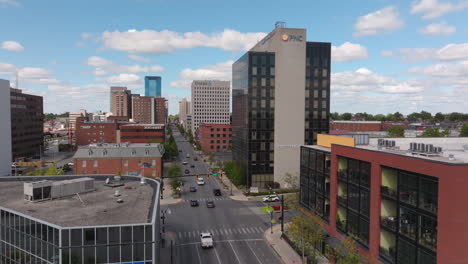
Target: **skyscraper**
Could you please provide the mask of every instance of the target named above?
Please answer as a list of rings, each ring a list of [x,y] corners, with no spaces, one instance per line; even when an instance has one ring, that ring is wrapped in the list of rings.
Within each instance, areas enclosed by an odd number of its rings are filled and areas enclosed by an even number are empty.
[[[204,80],[194,80],[191,86],[192,108],[192,133],[195,133],[201,123],[214,124],[230,124],[230,81]]]
[[[110,106],[109,104],[110,110],[108,111],[112,112],[112,94],[119,91],[124,91],[128,89],[125,87],[110,87],[110,97],[109,95],[110,102]]]
[[[112,112],[114,116],[120,116],[131,117],[132,115],[132,106],[131,104],[132,100],[132,96],[131,91],[126,88],[127,87],[111,87],[111,112]]]
[[[161,77],[159,76],[145,76],[145,96],[161,97]]]
[[[247,185],[263,187],[274,182],[284,185],[284,178],[287,173],[297,176],[299,172],[299,146],[305,144],[314,144],[317,133],[328,133],[328,129],[330,98],[330,57],[331,43],[315,42],[306,42],[306,29],[285,28],[278,26],[269,34],[233,64],[233,159],[244,169]]]
[[[133,115],[132,118],[134,122],[145,124],[167,124],[167,115],[168,111],[167,106],[167,100],[163,97],[137,96],[132,96],[132,111]]]

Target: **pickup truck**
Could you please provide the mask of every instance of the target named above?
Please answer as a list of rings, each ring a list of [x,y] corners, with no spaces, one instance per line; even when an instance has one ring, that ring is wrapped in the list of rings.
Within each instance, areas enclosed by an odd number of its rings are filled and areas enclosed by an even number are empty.
[[[202,248],[208,248],[213,247],[213,239],[211,233],[202,233],[200,234],[201,244]]]

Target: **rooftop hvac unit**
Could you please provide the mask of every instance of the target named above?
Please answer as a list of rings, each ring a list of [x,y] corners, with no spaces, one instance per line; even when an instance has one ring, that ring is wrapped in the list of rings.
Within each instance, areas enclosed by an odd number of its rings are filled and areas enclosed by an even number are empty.
[[[115,190],[114,196],[117,197],[119,197],[121,195],[119,190]]]
[[[450,161],[454,161],[455,159],[455,158],[454,154],[449,154],[449,159]]]
[[[390,140],[390,147],[395,147],[396,145],[396,141],[392,140],[391,142]]]
[[[441,153],[442,151],[442,147],[437,147],[437,153]]]
[[[141,186],[142,185],[146,184],[146,179],[142,177],[140,181]]]

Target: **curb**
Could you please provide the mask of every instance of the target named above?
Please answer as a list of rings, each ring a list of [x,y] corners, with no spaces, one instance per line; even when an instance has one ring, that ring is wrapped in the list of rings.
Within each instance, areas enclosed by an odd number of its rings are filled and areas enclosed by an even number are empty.
[[[183,201],[181,200],[183,199],[178,199],[173,201],[167,202],[167,203],[163,201],[164,202],[160,202],[160,205],[168,205],[177,204]]]
[[[234,196],[230,196],[228,197],[232,200],[239,201],[250,201],[246,198],[238,198]]]

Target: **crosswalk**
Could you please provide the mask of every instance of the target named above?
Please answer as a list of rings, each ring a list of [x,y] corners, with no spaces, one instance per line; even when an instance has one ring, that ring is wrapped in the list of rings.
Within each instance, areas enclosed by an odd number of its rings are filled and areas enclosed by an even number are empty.
[[[185,199],[184,202],[190,202],[192,200],[196,200],[200,202],[207,201],[217,201],[226,200],[230,200],[229,198],[223,197],[213,197],[211,198],[197,198],[189,199]]]
[[[191,240],[199,240],[199,234],[203,232],[209,232],[215,237],[219,239],[221,237],[227,237],[235,235],[250,235],[248,236],[259,234],[263,234],[265,231],[264,227],[257,226],[255,227],[232,227],[210,228],[198,230],[186,231],[180,231],[176,233],[177,238],[184,241]]]

